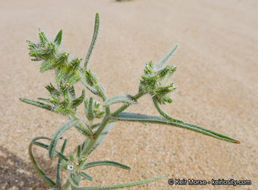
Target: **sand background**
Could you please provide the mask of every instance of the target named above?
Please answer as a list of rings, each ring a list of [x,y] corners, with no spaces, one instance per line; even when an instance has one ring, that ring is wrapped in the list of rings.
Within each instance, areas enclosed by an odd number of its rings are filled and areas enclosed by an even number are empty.
[[[34,136],[52,136],[56,129],[65,122],[66,118],[20,102],[19,97],[35,98],[47,96],[47,92],[43,87],[53,80],[53,72],[48,72],[43,74],[39,73],[40,64],[32,63],[28,55],[26,40],[36,40],[39,27],[50,36],[54,36],[61,27],[64,31],[62,48],[76,56],[84,57],[89,45],[92,34],[95,13],[99,11],[101,21],[99,37],[91,62],[91,69],[97,73],[107,91],[108,96],[126,93],[135,94],[138,88],[138,82],[145,64],[150,60],[157,61],[176,44],[180,46],[170,63],[177,65],[177,70],[173,78],[177,88],[173,96],[174,103],[163,108],[174,117],[197,124],[240,140],[241,144],[231,144],[189,131],[173,127],[158,125],[146,125],[135,123],[118,123],[103,143],[92,155],[90,160],[101,160],[108,159],[117,161],[132,166],[131,172],[109,167],[97,168],[88,172],[96,179],[91,185],[102,185],[137,180],[165,174],[172,178],[217,179],[251,179],[254,185],[242,187],[217,187],[207,186],[201,187],[177,186],[171,187],[167,185],[167,178],[149,185],[133,188],[158,190],[175,189],[258,189],[257,182],[258,178],[257,145],[258,133],[257,129],[258,107],[258,2],[254,0],[199,1],[163,0],[138,0],[120,3],[110,0],[91,1],[87,0],[60,0],[52,1],[26,0],[20,1],[16,0],[6,1],[0,0],[0,7],[0,121],[1,125],[0,146],[0,189],[47,189],[30,164],[27,150],[29,143]],[[150,97],[146,96],[136,105],[129,110],[150,114],[157,114],[153,107]],[[82,141],[75,130],[67,135],[71,147]],[[49,172],[53,171],[47,158],[46,152],[39,150],[40,163],[47,167]]]

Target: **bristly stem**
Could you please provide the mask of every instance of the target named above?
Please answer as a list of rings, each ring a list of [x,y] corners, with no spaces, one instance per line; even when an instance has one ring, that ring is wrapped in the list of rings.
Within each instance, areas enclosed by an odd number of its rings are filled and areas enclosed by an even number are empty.
[[[155,98],[156,97],[151,98],[153,99],[153,102],[155,107],[160,114],[160,115],[169,120],[173,122],[185,123],[183,121],[176,119],[173,118],[166,113],[160,108],[159,104]]]
[[[123,105],[119,108],[113,113],[112,112],[112,116],[116,116],[120,113],[127,109],[130,105],[131,104],[125,104]],[[138,92],[135,96],[131,97],[136,100],[137,100],[145,94],[144,92]]]

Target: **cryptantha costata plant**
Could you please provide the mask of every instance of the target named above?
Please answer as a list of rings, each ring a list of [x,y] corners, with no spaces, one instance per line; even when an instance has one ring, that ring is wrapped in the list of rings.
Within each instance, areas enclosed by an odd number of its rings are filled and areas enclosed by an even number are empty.
[[[163,58],[159,62],[155,63],[149,62],[144,69],[144,73],[141,77],[139,84],[138,92],[134,95],[127,95],[108,97],[104,88],[95,73],[90,70],[88,64],[97,38],[99,26],[99,15],[96,13],[94,31],[91,43],[87,54],[85,60],[78,58],[71,58],[67,52],[61,50],[62,30],[60,30],[54,40],[50,41],[43,32],[39,32],[39,42],[35,43],[28,40],[29,49],[29,53],[33,61],[41,62],[40,72],[44,72],[50,70],[55,70],[56,76],[56,85],[50,84],[44,88],[49,92],[49,97],[45,98],[40,98],[36,101],[24,98],[20,98],[21,101],[68,117],[68,121],[64,125],[60,127],[52,137],[48,137],[42,136],[34,138],[29,145],[29,154],[35,168],[52,190],[61,190],[65,189],[82,190],[116,189],[140,185],[152,182],[162,178],[163,177],[157,177],[150,179],[128,183],[107,186],[93,187],[81,187],[79,183],[83,180],[93,181],[92,177],[87,173],[87,169],[97,166],[112,166],[130,170],[130,167],[114,161],[103,161],[87,162],[88,157],[97,147],[112,128],[116,121],[125,121],[162,124],[188,129],[197,132],[222,140],[234,143],[239,143],[239,141],[223,135],[177,119],[174,119],[162,110],[161,105],[173,102],[169,95],[175,90],[174,84],[170,82],[170,78],[176,70],[175,66],[168,65],[169,60],[178,47],[176,46]],[[38,164],[33,154],[32,147],[37,146],[48,150],[50,160],[58,156],[57,170],[56,179],[51,179]],[[63,134],[71,128],[75,128],[85,137],[80,144],[76,148],[75,155],[65,155],[65,149],[68,140],[64,139],[60,150],[57,149],[58,142]],[[138,102],[140,98],[145,95],[151,95],[155,107],[160,115],[154,116],[136,113],[124,112],[128,107]],[[79,105],[83,105],[87,121],[83,120],[83,117],[78,114],[77,109]],[[84,88],[78,96],[75,91],[74,84],[81,82]],[[114,111],[110,110],[113,104],[122,104],[119,108]],[[68,173],[67,179],[62,179],[61,170]],[[43,143],[42,140],[48,140],[49,144]],[[101,101],[96,100],[97,95]]]

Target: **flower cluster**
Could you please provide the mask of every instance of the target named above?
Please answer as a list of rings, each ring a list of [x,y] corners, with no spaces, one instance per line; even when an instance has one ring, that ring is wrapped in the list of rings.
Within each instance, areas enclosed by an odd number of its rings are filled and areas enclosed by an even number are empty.
[[[175,90],[175,88],[174,83],[170,83],[169,80],[172,75],[176,70],[176,67],[167,65],[168,66],[159,66],[158,64],[154,65],[152,61],[147,64],[146,65],[144,71],[144,75],[142,75],[140,83],[139,91],[143,93],[148,93],[154,98],[161,104],[170,103],[172,103],[172,99],[169,96],[171,92]]]
[[[50,94],[50,97],[46,99],[44,98],[39,98],[39,99],[49,103],[52,104],[52,110],[57,113],[62,113],[60,114],[67,115],[73,113],[75,113],[77,108],[83,101],[85,97],[85,90],[83,90],[81,96],[80,96],[77,98],[76,99],[75,91],[73,86],[69,87],[67,87],[61,84],[60,85],[59,89],[57,89],[51,84],[45,87],[49,92]]]
[[[55,39],[53,42],[48,40],[44,32],[40,32],[39,35],[40,42],[38,43],[34,43],[30,41],[28,41],[29,48],[30,52],[29,53],[32,58],[33,61],[42,61],[42,64],[40,70],[42,72],[46,72],[44,71],[55,69],[57,74],[56,76],[56,80],[57,84],[63,83],[66,86],[71,86],[80,80],[81,78],[80,72],[79,72],[82,59],[76,58],[69,60],[69,53],[63,52],[59,50],[59,46],[61,45],[62,37],[62,30],[60,30]]]
[[[104,113],[103,108],[100,103],[101,102],[99,102],[95,100],[91,97],[89,99],[85,99],[84,101],[85,113],[89,121],[93,120],[95,118],[102,118],[104,116],[105,112]]]

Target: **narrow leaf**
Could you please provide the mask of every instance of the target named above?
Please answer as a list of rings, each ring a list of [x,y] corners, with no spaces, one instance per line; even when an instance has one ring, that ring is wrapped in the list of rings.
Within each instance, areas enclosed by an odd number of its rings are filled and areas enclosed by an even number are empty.
[[[79,144],[77,147],[77,158],[80,158],[81,150],[81,146]]]
[[[83,88],[81,96],[73,100],[72,103],[71,107],[74,108],[80,105],[83,101],[85,97],[85,91]]]
[[[93,93],[93,94],[98,95],[98,91],[94,88],[92,87],[88,84],[87,83],[86,81],[88,80],[83,76],[82,75],[82,80],[81,81],[84,86]]]
[[[72,99],[75,99],[76,96],[74,86],[72,86],[68,88],[69,95],[70,95]]]
[[[50,144],[49,151],[49,156],[52,160],[53,159],[56,146],[59,139],[63,133],[74,126],[79,121],[75,121],[73,120],[71,121],[70,121],[65,124],[61,127],[60,127],[53,137]]]
[[[40,97],[39,97],[36,99],[44,101],[49,102],[49,99]]]
[[[85,172],[82,171],[80,174],[80,176],[90,181],[94,180],[93,179],[90,175]]]
[[[33,144],[48,150],[49,149],[49,145],[46,144],[41,142],[34,142]],[[55,152],[58,157],[67,161],[68,161],[68,158],[60,152],[56,150]],[[51,140],[50,137],[49,140]]]
[[[139,114],[126,112],[122,112],[117,116],[113,117],[114,120],[131,121],[146,122],[153,123],[157,123],[175,126],[178,127],[183,128],[197,132],[222,140],[233,143],[237,143],[237,144],[241,143],[239,141],[221,134],[217,133],[207,129],[205,129],[196,125],[180,121],[181,120],[175,121],[170,121],[161,117],[157,116],[152,116],[143,114]]]
[[[128,95],[124,95],[120,96],[115,96],[108,99],[103,103],[104,106],[108,106],[112,104],[119,103],[123,103],[132,104],[136,103],[136,102],[135,98],[134,100],[132,96]]]
[[[53,110],[52,106],[44,103],[28,99],[24,98],[19,98],[19,100],[28,104],[29,104],[45,109],[50,111],[54,111]]]
[[[44,43],[48,42],[48,40],[44,32],[40,32],[39,35],[40,40],[42,44],[46,44]]]
[[[90,97],[88,105],[87,116],[89,120],[93,120],[94,119],[93,108],[93,99],[94,98]]]
[[[73,190],[109,190],[114,189],[125,188],[141,185],[147,184],[161,179],[165,177],[163,176],[159,177],[157,177],[149,179],[142,180],[134,182],[128,183],[119,184],[115,185],[107,186],[99,186],[99,187],[97,186],[93,187],[95,186],[89,187],[80,187],[75,184],[71,181],[70,181],[73,187]]]
[[[40,72],[42,72],[42,73],[48,70],[54,69],[57,65],[54,59],[50,59],[48,60],[43,62],[43,63],[40,68]]]
[[[84,68],[86,69],[91,55],[92,53],[92,51],[95,45],[98,34],[99,26],[99,15],[100,14],[96,13],[95,20],[94,30],[92,40],[86,56],[84,64]]]
[[[175,47],[170,50],[166,56],[162,58],[159,62],[154,65],[156,71],[158,71],[164,68],[167,64],[169,60],[172,56],[176,50],[178,46],[176,45]]]
[[[34,138],[31,142],[29,146],[29,155],[32,162],[35,168],[40,175],[45,181],[47,183],[51,186],[49,187],[54,187],[56,185],[54,181],[41,169],[35,158],[33,154],[32,148],[34,143],[38,140],[43,139],[50,139],[47,137],[38,137]]]
[[[62,30],[60,30],[56,36],[55,40],[53,41],[59,46],[60,46],[62,39]]]
[[[105,161],[99,161],[91,162],[86,164],[83,169],[86,169],[98,166],[112,166],[117,167],[128,170],[132,169],[130,167],[123,164],[117,162],[104,160]]]
[[[88,136],[90,134],[88,129],[86,127],[82,128],[79,124],[76,124],[75,127],[82,135]]]
[[[56,185],[59,189],[60,188],[62,184],[61,173],[61,166],[62,158],[59,157],[58,161],[57,170],[56,181]],[[65,139],[62,146],[61,151],[62,155],[63,154],[66,146],[67,140],[68,139]]]
[[[52,83],[51,83],[45,87],[51,95],[55,96],[59,96],[60,94],[60,92],[54,87]]]

